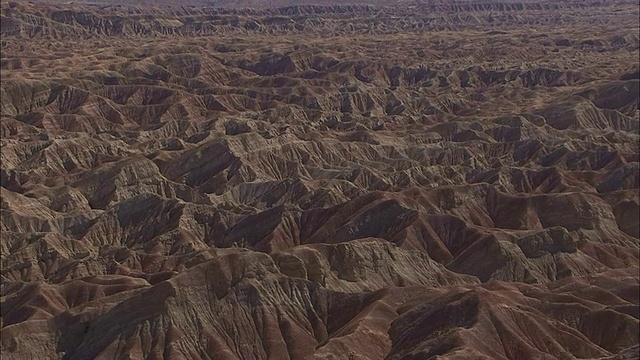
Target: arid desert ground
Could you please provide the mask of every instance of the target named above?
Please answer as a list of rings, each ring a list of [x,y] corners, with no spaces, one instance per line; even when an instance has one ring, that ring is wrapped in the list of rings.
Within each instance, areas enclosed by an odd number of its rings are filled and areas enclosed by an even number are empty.
[[[1,0],[1,84],[1,223],[1,359],[289,359],[384,360],[459,359],[635,359],[639,358],[639,2],[635,1],[372,1],[224,1],[178,4],[167,1],[29,2]]]

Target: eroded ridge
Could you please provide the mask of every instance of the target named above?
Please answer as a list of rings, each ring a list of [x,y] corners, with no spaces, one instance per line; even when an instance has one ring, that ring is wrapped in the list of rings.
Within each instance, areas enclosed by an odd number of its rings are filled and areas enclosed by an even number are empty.
[[[639,297],[639,10],[637,2],[459,2],[335,4],[221,2],[175,6],[127,4],[1,2],[1,114],[1,318],[3,358],[286,359],[468,359],[512,359],[555,358],[630,359],[638,358]]]

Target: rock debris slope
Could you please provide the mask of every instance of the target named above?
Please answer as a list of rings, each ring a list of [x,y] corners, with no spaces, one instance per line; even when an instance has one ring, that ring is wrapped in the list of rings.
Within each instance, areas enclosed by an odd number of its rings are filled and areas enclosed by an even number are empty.
[[[224,2],[200,6],[1,2],[1,170],[1,347],[3,359],[496,359],[633,359],[639,356],[639,72],[639,10],[637,2],[462,2],[374,3],[361,5]]]

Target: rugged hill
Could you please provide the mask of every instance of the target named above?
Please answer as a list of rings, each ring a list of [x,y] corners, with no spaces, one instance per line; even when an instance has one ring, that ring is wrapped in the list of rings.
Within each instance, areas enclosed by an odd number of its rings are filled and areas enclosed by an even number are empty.
[[[7,358],[256,359],[520,359],[547,358],[630,359],[638,357],[639,278],[639,8],[636,2],[440,2],[406,4],[302,5],[266,9],[230,7],[119,5],[1,2],[0,192],[2,356]]]

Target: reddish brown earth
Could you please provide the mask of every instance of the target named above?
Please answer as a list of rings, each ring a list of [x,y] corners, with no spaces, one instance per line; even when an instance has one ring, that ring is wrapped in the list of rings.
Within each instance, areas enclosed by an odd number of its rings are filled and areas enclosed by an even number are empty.
[[[626,1],[446,2],[357,5],[302,5],[265,9],[233,8],[256,3],[218,2],[223,8],[1,2],[1,297],[2,359],[637,359],[639,336],[639,9],[637,1]]]

